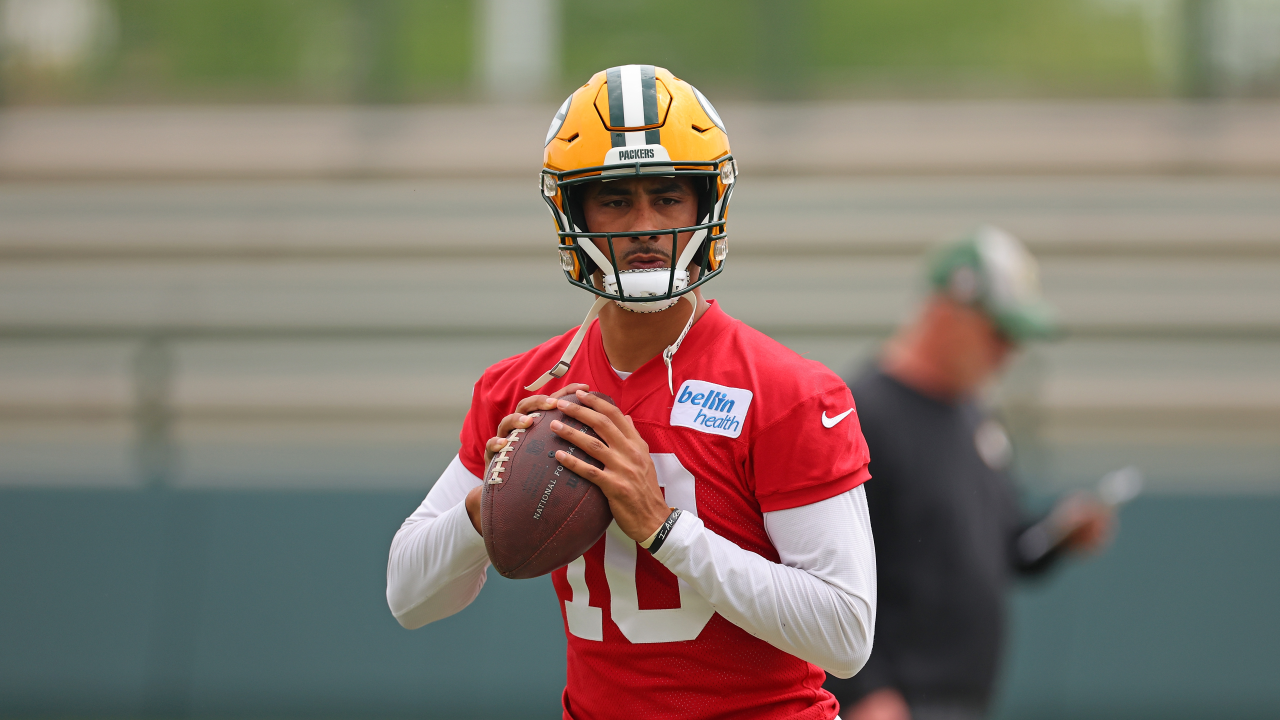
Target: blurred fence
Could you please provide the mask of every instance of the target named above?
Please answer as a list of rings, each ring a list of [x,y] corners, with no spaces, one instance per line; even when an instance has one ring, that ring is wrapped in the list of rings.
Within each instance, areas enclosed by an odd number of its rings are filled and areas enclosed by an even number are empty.
[[[495,580],[475,609],[416,634],[399,631],[381,603],[381,567],[389,538],[453,454],[472,384],[485,366],[575,325],[589,303],[560,278],[534,174],[549,107],[383,109],[19,109],[0,117],[0,409],[0,714],[301,715],[554,716],[562,642],[549,587]],[[924,248],[980,222],[998,223],[1025,239],[1041,258],[1046,293],[1063,310],[1068,340],[1026,352],[994,397],[1013,427],[1021,471],[1034,495],[1080,486],[1125,463],[1146,469],[1152,496],[1137,503],[1114,554],[1022,600],[1004,716],[1196,717],[1210,707],[1241,718],[1276,711],[1273,607],[1280,597],[1265,549],[1276,546],[1280,456],[1280,110],[1273,105],[884,103],[723,107],[744,172],[731,217],[730,271],[708,289],[733,314],[841,372],[864,360],[914,305]],[[473,670],[498,662],[522,683],[498,695]]]

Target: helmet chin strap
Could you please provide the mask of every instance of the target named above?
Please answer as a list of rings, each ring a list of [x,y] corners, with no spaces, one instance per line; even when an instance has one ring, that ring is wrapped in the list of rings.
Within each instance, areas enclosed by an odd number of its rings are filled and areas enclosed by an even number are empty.
[[[579,348],[591,321],[597,317],[600,311],[611,299],[604,297],[597,297],[571,342],[560,359],[552,369],[545,373],[525,389],[532,392],[541,388],[552,379],[563,377],[570,368],[572,360]],[[665,349],[662,354],[667,371],[669,390],[674,397],[672,358],[691,328],[697,313],[697,305],[696,296],[692,293],[686,293],[673,299],[685,298],[692,304],[689,319],[676,341]],[[671,272],[686,268],[707,236],[708,230],[704,229],[695,232]],[[615,274],[613,266],[593,242],[578,243],[607,276]],[[628,309],[625,301],[615,300],[624,309]],[[620,293],[625,289],[619,287]]]
[[[610,301],[606,297],[597,297],[569,345],[555,366],[530,385],[524,388],[528,391],[535,391],[539,389],[552,379],[563,377],[570,368],[572,360],[579,348],[589,325],[598,315],[599,311]]]
[[[537,391],[553,378],[563,377],[570,368],[572,360],[579,348],[591,321],[597,317],[599,312],[610,300],[603,297],[598,297],[587,314],[571,342],[556,365],[524,389],[528,391]],[[697,315],[697,304],[696,297],[692,292],[679,297],[687,299],[691,305],[691,312],[687,322],[677,339],[663,351],[662,356],[667,370],[669,390],[674,397],[672,366],[673,357],[688,333]]]

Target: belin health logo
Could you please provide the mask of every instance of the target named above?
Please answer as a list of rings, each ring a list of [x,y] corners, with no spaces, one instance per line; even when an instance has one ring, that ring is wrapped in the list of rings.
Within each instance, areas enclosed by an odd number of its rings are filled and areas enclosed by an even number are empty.
[[[746,415],[753,398],[752,392],[745,389],[723,386],[703,381],[689,380],[681,385],[672,408],[670,425],[681,426],[707,433],[736,438],[741,434]]]

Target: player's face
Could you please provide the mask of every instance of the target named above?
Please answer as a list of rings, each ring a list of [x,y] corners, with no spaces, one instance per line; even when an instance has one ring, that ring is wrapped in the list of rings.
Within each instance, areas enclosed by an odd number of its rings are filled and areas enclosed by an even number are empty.
[[[614,238],[613,243],[618,271],[671,267],[672,239],[670,234],[659,234],[652,231],[691,226],[697,222],[697,195],[689,177],[646,177],[594,182],[587,186],[583,202],[583,210],[588,228],[593,232],[637,232],[635,236]],[[677,258],[690,240],[692,232],[680,233],[675,251]],[[609,254],[608,243],[603,239],[592,239],[607,258]]]

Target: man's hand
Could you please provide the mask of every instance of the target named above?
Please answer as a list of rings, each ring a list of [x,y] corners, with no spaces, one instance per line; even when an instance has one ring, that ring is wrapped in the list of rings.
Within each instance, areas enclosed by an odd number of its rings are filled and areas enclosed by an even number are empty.
[[[1054,508],[1050,516],[1062,539],[1062,544],[1066,549],[1076,552],[1099,552],[1108,544],[1114,532],[1115,520],[1114,512],[1110,507],[1088,494],[1083,493],[1065,497]]]
[[[902,695],[895,689],[886,687],[875,691],[869,694],[851,708],[841,708],[841,717],[845,720],[910,720],[911,716],[909,708]]]
[[[589,389],[587,385],[575,382],[549,395],[535,395],[524,398],[517,405],[515,411],[502,419],[496,431],[496,435],[486,443],[484,457],[486,468],[495,453],[500,452],[507,443],[506,437],[513,430],[519,428],[528,428],[533,422],[527,413],[553,409],[559,399],[572,392]],[[483,482],[481,487],[473,488],[465,498],[465,506],[472,524],[478,534],[483,534],[480,514]]]
[[[566,395],[578,391],[586,392],[590,388],[585,384],[575,382],[549,395],[536,395],[527,397],[518,402],[514,412],[501,420],[494,437],[487,441],[485,448],[485,461],[486,467],[494,455],[502,450],[507,444],[506,436],[513,430],[519,428],[528,428],[532,423],[532,419],[526,413],[554,409],[558,400]]]
[[[626,535],[640,543],[659,529],[671,512],[658,484],[656,470],[647,444],[639,434],[629,416],[625,416],[616,406],[580,390],[577,395],[582,405],[561,401],[557,406],[567,415],[591,427],[599,435],[597,439],[557,421],[551,423],[552,431],[604,464],[603,469],[599,469],[563,451],[557,452],[556,459],[567,469],[599,486],[609,501],[610,508],[619,527]]]

